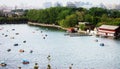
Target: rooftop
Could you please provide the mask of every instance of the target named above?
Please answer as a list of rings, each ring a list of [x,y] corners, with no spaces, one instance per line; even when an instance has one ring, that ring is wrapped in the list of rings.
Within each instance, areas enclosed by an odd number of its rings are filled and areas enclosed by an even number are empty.
[[[119,26],[115,26],[109,25],[103,25],[98,28],[101,28],[113,30],[117,29],[118,27],[119,29]]]

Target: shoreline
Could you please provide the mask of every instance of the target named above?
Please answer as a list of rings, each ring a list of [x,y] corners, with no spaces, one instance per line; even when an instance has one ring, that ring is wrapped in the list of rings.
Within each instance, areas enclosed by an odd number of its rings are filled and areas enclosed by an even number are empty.
[[[48,27],[52,27],[59,28],[65,30],[69,29],[68,28],[64,28],[58,25],[50,24],[45,24],[33,22],[28,22],[28,25],[41,26]]]
[[[29,22],[25,21],[14,21],[12,22],[0,22],[0,25],[5,24],[27,24]]]

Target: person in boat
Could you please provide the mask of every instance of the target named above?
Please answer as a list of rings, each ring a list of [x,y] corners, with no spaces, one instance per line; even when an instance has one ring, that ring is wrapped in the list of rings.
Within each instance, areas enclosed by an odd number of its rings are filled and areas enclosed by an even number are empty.
[[[49,64],[48,63],[47,69],[51,69],[51,65]]]
[[[1,34],[4,35],[4,33]]]
[[[98,42],[98,39],[94,40],[97,42]]]
[[[104,43],[100,43],[100,46],[104,46]]]
[[[6,50],[9,52],[12,50],[10,49]]]
[[[18,51],[22,53],[25,51],[21,49]]]
[[[51,59],[50,57],[52,56],[48,55],[47,58],[49,62]]]
[[[42,30],[41,33],[43,32]]]
[[[21,69],[21,67],[18,67],[18,69]]]
[[[29,64],[29,61],[24,59],[22,63],[25,64]]]
[[[72,69],[73,64],[72,63],[70,67],[69,65],[69,69]]]
[[[38,63],[35,63],[34,69],[38,69],[39,68]]]
[[[30,50],[30,53],[33,53],[33,50]]]
[[[3,67],[8,65],[4,63],[1,63],[0,66],[4,66]]]
[[[13,32],[15,29],[12,29]]]
[[[3,67],[8,65],[3,61],[0,63],[0,66],[4,66]]]
[[[17,35],[19,35],[19,33],[14,33]]]
[[[25,43],[26,43],[26,39],[25,41],[22,42]]]
[[[46,34],[45,36],[47,37],[49,35]]]
[[[45,39],[45,37],[42,38]]]
[[[5,35],[6,38],[8,35]]]
[[[15,45],[14,43],[14,46],[18,46],[17,42]]]
[[[14,37],[10,37],[10,39],[14,39]]]

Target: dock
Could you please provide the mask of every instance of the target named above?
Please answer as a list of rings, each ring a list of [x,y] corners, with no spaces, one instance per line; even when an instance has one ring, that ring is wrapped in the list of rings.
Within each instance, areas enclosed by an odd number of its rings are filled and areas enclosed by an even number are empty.
[[[84,36],[93,36],[87,33],[67,33],[63,35],[73,37]]]

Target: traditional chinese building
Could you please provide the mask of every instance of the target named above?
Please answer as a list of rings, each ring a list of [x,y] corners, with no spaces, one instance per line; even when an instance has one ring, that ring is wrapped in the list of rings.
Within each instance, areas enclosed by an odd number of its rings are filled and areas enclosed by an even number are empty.
[[[103,36],[107,36],[114,37],[117,38],[115,37],[120,37],[120,26],[115,26],[107,25],[103,25],[99,27],[98,30],[98,35]]]

